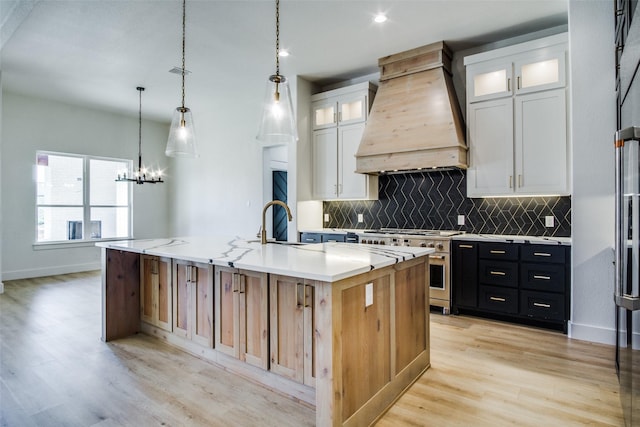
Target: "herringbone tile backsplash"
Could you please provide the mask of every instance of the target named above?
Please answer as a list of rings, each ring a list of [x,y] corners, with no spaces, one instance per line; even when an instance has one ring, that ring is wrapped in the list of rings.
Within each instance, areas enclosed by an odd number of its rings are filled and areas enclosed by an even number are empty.
[[[371,229],[385,227],[415,229],[460,230],[468,233],[566,237],[571,235],[571,197],[526,197],[470,199],[466,197],[466,172],[458,170],[421,173],[382,175],[379,178],[379,199],[374,201],[338,201],[324,202],[322,210],[330,215],[330,221],[323,226],[328,228]],[[545,228],[545,217],[550,215],[555,217],[555,228]],[[457,225],[458,215],[465,215],[465,226]],[[360,212],[364,215],[364,223],[358,223],[356,217]]]

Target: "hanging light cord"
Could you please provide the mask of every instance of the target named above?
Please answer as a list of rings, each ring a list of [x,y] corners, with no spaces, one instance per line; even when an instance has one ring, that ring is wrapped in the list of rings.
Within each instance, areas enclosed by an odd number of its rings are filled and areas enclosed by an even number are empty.
[[[185,107],[185,43],[186,11],[186,0],[183,0],[183,8],[182,31],[182,88],[181,86],[182,94],[182,109],[186,108]]]
[[[142,91],[146,90],[142,87],[136,87],[139,92],[139,153],[138,172],[141,173],[142,166],[141,153],[141,149],[142,139],[141,135],[142,133],[141,129],[142,125],[141,101],[141,97]]]
[[[280,1],[276,0],[276,76],[280,76],[279,68],[280,64],[279,60],[280,42],[280,16],[279,7]]]

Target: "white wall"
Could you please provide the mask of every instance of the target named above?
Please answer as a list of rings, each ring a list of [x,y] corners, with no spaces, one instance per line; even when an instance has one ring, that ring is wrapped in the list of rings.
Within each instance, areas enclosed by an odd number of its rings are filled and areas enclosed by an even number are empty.
[[[574,338],[615,344],[615,310],[613,300],[613,289],[614,199],[614,151],[613,142],[616,120],[615,105],[614,42],[613,11],[611,2],[571,0],[569,4],[569,29],[571,80],[571,126],[573,145],[572,252],[572,306],[570,335]]]
[[[199,91],[211,93],[206,102],[199,105],[188,105],[193,111],[200,155],[197,159],[173,159],[175,178],[171,183],[173,201],[171,231],[174,236],[199,235],[226,235],[254,238],[261,224],[261,214],[264,204],[271,199],[271,168],[273,161],[286,166],[288,174],[288,202],[295,220],[289,224],[289,240],[296,240],[297,219],[298,175],[296,165],[299,144],[308,144],[306,134],[300,133],[300,143],[265,150],[256,138],[269,67],[266,71],[247,68],[241,73],[229,73],[224,84],[209,80],[198,81]],[[288,75],[295,110],[298,103],[298,78]],[[302,80],[303,92],[308,90]]]
[[[1,146],[2,124],[2,73],[0,69],[0,190],[2,187],[2,157],[1,155],[2,151]],[[2,272],[2,244],[0,243],[0,294],[4,292],[4,288]],[[0,242],[3,242],[2,223],[2,197],[0,197]]]
[[[5,92],[2,97],[1,167],[2,263],[2,278],[6,280],[95,269],[100,267],[100,251],[93,246],[68,249],[34,250],[35,234],[35,186],[33,175],[36,150],[43,150],[122,158],[137,159],[138,141],[138,118],[111,113]],[[169,235],[169,186],[165,184],[150,185],[133,185],[133,230],[135,238],[160,237]],[[168,163],[164,153],[169,124],[143,120],[143,162],[167,168]],[[132,103],[137,103],[137,93],[132,87]],[[176,172],[169,168],[169,181]]]

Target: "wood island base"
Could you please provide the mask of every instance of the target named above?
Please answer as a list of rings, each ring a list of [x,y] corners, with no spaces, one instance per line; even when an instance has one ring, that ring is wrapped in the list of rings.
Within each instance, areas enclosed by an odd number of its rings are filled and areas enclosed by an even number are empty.
[[[316,426],[360,426],[373,424],[430,366],[429,339],[429,291],[427,279],[428,256],[418,257],[333,282],[327,282],[166,258],[113,249],[103,248],[103,341],[109,341],[140,332],[153,336],[234,373],[316,408]]]

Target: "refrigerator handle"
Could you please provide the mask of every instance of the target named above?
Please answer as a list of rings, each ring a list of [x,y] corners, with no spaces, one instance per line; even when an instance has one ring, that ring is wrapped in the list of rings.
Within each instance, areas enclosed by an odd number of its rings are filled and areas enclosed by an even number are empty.
[[[616,173],[615,182],[615,214],[617,219],[615,233],[615,283],[614,300],[616,305],[634,311],[640,310],[640,295],[627,293],[627,276],[628,246],[629,237],[624,221],[619,220],[626,215],[625,210],[626,197],[640,198],[640,194],[634,194],[625,196],[624,180],[625,174],[625,143],[632,140],[640,141],[640,127],[631,127],[616,131],[615,140],[615,151],[616,149],[615,162]],[[634,204],[633,208],[637,208],[638,200]],[[634,251],[633,256],[637,256]],[[635,216],[639,213],[634,212]],[[633,190],[632,193],[638,193]],[[635,234],[638,230],[634,230]]]

